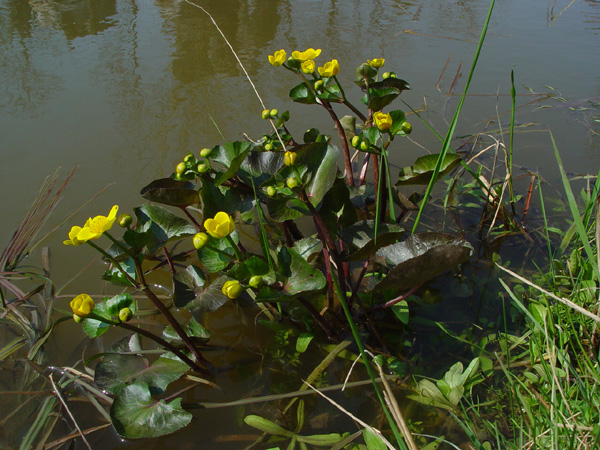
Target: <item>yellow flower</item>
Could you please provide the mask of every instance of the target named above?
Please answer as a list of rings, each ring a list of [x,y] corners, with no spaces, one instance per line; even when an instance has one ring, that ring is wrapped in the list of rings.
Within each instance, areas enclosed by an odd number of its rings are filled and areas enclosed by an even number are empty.
[[[384,65],[385,61],[385,59],[384,58],[380,58],[378,59],[376,58],[372,60],[367,60],[370,67],[375,68],[380,68]]]
[[[312,60],[316,58],[320,55],[321,51],[321,49],[316,50],[312,48],[310,48],[303,52],[297,51],[292,52],[292,57],[297,60],[303,62],[308,60]]]
[[[214,218],[205,219],[204,226],[207,232],[214,238],[219,239],[229,235],[235,230],[235,224],[231,216],[225,212],[220,211],[216,214]]]
[[[119,207],[115,204],[111,209],[108,216],[97,216],[93,218],[89,218],[77,234],[76,238],[78,241],[85,242],[89,240],[94,240],[100,238],[103,233],[111,228],[116,219],[116,215]]]
[[[377,128],[381,131],[388,131],[392,124],[392,119],[391,115],[379,111],[374,113],[373,118],[374,123]]]
[[[89,295],[85,294],[81,294],[76,297],[70,302],[70,306],[74,314],[79,317],[84,318],[88,316],[93,310],[95,305],[93,299]]]
[[[237,298],[241,295],[244,290],[240,284],[238,280],[229,280],[223,285],[222,290],[223,294],[227,296],[228,298],[233,299]]]
[[[315,62],[312,60],[308,60],[301,63],[301,68],[302,72],[306,74],[310,74],[314,73],[315,69]]]
[[[284,154],[284,164],[287,166],[291,166],[295,164],[298,156],[296,152],[288,151],[287,150]]]
[[[325,67],[319,67],[318,70],[319,74],[324,77],[329,77],[337,75],[339,72],[339,65],[337,59],[333,59],[332,61],[328,62],[323,66]]]
[[[268,58],[270,64],[276,67],[281,66],[286,61],[287,57],[287,55],[284,49],[275,52],[274,55],[269,55]]]
[[[68,237],[69,235],[69,240],[64,240],[62,244],[76,246],[81,245],[86,242],[85,241],[81,241],[77,239],[77,236],[79,232],[82,228],[78,226],[73,226],[70,231]]]

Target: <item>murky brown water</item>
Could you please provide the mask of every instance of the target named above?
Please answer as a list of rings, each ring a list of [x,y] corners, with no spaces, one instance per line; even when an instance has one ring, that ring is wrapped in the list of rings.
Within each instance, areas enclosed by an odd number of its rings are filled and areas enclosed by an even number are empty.
[[[104,213],[116,202],[126,211],[141,203],[140,188],[155,178],[169,174],[185,153],[222,142],[221,132],[227,140],[240,139],[243,131],[254,137],[263,133],[262,109],[230,51],[204,12],[182,1],[88,0],[52,1],[0,0],[0,140],[3,213],[0,217],[0,246],[4,245],[26,211],[44,177],[60,166],[65,176],[75,164],[80,167],[46,229],[51,228],[109,183],[115,184],[68,222],[78,223],[93,214]],[[465,83],[488,2],[463,0],[397,1],[390,0],[362,1],[221,0],[200,2],[213,16],[233,46],[267,105],[292,112],[292,129],[298,131],[327,122],[327,117],[308,106],[292,104],[286,96],[295,79],[267,64],[267,55],[279,49],[322,48],[324,59],[337,58],[341,65],[340,80],[350,88],[355,67],[368,58],[385,57],[387,66],[412,85],[402,98],[414,108],[428,108],[424,115],[443,135]],[[458,136],[496,127],[497,116],[507,125],[510,117],[510,71],[514,69],[518,96],[517,122],[535,124],[516,137],[515,164],[539,171],[548,179],[556,180],[557,170],[547,129],[553,132],[569,173],[596,173],[600,157],[600,140],[596,134],[599,110],[585,100],[600,97],[600,4],[593,0],[497,1],[483,52],[457,130]],[[239,418],[233,408],[215,412],[198,412],[191,426],[176,435],[150,442],[122,444],[123,448],[243,448],[244,442],[214,443],[215,437],[237,434]],[[249,362],[248,369],[259,369],[258,341],[251,317],[246,317],[247,328],[238,324],[241,311],[223,310],[213,319],[212,328],[219,331],[224,346],[244,342],[249,346],[223,353],[225,360]],[[60,243],[68,231],[68,223],[43,243],[51,248],[53,278],[60,288],[93,256],[85,249],[64,248]],[[391,162],[405,166],[427,151],[436,152],[440,145],[415,117],[411,138],[420,145],[405,141]],[[263,390],[276,376],[266,373],[256,378],[232,369],[221,380],[230,391],[219,394],[217,400],[237,399],[252,389]],[[96,286],[100,270],[97,264],[64,289],[65,295]],[[97,448],[117,447],[112,432],[100,432]],[[572,103],[548,99],[528,105],[538,97],[531,93],[553,93]],[[56,356],[64,344],[52,342],[49,352]],[[448,95],[461,62],[463,66],[452,95]],[[541,105],[563,106],[555,109],[536,109]],[[35,253],[31,265],[40,260]]]

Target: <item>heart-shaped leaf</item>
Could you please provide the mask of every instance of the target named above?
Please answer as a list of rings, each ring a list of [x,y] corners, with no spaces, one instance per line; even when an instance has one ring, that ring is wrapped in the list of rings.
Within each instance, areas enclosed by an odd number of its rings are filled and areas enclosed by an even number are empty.
[[[195,226],[191,224],[186,220],[174,214],[165,208],[158,205],[146,204],[134,210],[140,224],[141,231],[151,230],[151,236],[148,243],[149,252],[153,253],[158,249],[164,246],[168,240],[194,235],[197,231]]]
[[[295,102],[306,104],[316,104],[317,102],[316,97],[312,89],[305,83],[302,83],[292,88],[289,94],[290,98]]]
[[[188,425],[193,416],[181,408],[181,398],[177,398],[170,403],[152,398],[149,387],[146,383],[140,382],[125,387],[115,398],[110,410],[110,415],[114,426],[119,435],[127,439],[154,438],[172,433]]]

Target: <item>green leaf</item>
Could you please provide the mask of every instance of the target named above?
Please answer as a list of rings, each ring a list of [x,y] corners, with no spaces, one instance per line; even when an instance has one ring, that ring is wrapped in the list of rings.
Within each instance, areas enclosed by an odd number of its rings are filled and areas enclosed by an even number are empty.
[[[380,111],[389,104],[396,98],[400,95],[401,91],[396,88],[389,88],[377,89],[370,87],[369,90],[369,94],[370,98],[366,95],[360,100],[369,107],[368,108],[374,111]]]
[[[267,200],[267,208],[270,216],[274,221],[281,222],[287,220],[295,220],[305,215],[310,215],[310,211],[306,205],[302,201],[297,198],[273,198]]]
[[[345,177],[341,176],[336,178],[332,188],[328,191],[323,200],[319,210],[322,218],[331,234],[337,235],[339,224],[343,228],[355,223],[358,219],[356,209],[350,199],[350,193],[345,181]]]
[[[121,270],[117,267],[113,266],[102,275],[102,279],[116,285],[125,286],[133,286],[129,279],[125,277]],[[135,264],[134,260],[132,258],[128,258],[123,261],[117,262],[120,266],[131,278],[136,279]]]
[[[363,431],[363,436],[365,443],[367,446],[368,450],[387,450],[387,446],[379,436],[369,429],[365,428]]]
[[[237,266],[234,278],[241,282],[245,282],[253,276],[259,276],[263,277],[263,281],[268,284],[274,282],[276,277],[274,272],[272,272],[267,261],[260,257],[256,256],[252,256],[245,260]]]
[[[406,300],[401,300],[401,301],[391,306],[391,310],[400,321],[405,325],[409,323],[410,315],[410,311]]]
[[[205,312],[215,311],[228,301],[230,300],[227,296],[222,293],[222,288],[225,282],[231,279],[230,277],[222,276],[213,281],[210,285],[197,295],[195,299],[187,304],[186,308],[190,309],[194,317],[198,322],[202,322],[202,314]]]
[[[225,252],[227,254],[234,255],[234,251],[230,244],[228,239],[216,239],[209,235],[209,241],[202,249],[197,252],[200,261],[209,273],[216,273],[221,271],[232,264],[232,259],[222,253],[221,252]],[[238,233],[235,230],[231,235],[235,242],[237,242]]]
[[[284,277],[284,294],[291,296],[298,295],[310,291],[320,290],[325,287],[326,279],[320,271],[313,268],[295,251],[286,247],[282,247],[278,255],[279,268]]]
[[[399,178],[396,185],[406,185],[421,184],[425,185],[429,183],[433,175],[439,154],[434,154],[421,157],[416,160],[412,166],[400,169]],[[444,158],[438,175],[436,180],[453,170],[461,161],[461,157],[456,154],[447,153]]]
[[[405,113],[400,110],[389,111],[389,113],[392,118],[392,125],[389,131],[392,135],[401,134],[406,134],[402,130],[402,126],[405,121]]]
[[[322,241],[318,239],[307,237],[294,242],[293,249],[308,262],[316,255],[320,255],[322,251],[323,247]]]
[[[227,169],[217,177],[214,182],[215,186],[218,186],[235,175],[242,164],[246,156],[253,146],[250,142],[241,142],[237,141],[226,143],[228,144],[218,146],[212,150],[211,155],[212,160],[221,164]]]
[[[394,266],[383,280],[376,285],[376,289],[386,289],[391,288],[399,290],[404,290],[418,285],[440,274],[469,259],[472,254],[473,249],[469,243],[463,239],[449,234],[434,232],[413,234],[403,242],[381,248],[376,255],[381,262]]]
[[[308,347],[308,346],[312,340],[315,336],[313,332],[307,332],[302,332],[298,337],[296,343],[296,352],[301,353],[305,352]]]
[[[142,189],[140,193],[144,198],[152,202],[164,204],[172,206],[183,207],[198,204],[199,202],[198,192],[194,188],[194,184],[186,181],[180,181],[169,178],[162,178],[154,181]]]
[[[176,307],[183,307],[196,298],[198,290],[204,286],[205,282],[205,277],[201,269],[193,265],[188,266],[182,271],[177,272],[173,278],[173,302]]]
[[[125,387],[115,398],[110,410],[110,415],[114,426],[119,435],[127,439],[154,438],[172,433],[188,425],[193,416],[181,408],[181,397],[167,403],[163,400],[157,400],[152,398],[149,387],[146,383],[140,382]]]
[[[164,246],[168,240],[194,235],[197,231],[195,226],[191,224],[186,220],[172,213],[165,208],[157,205],[146,204],[134,209],[136,215],[141,225],[141,231],[145,231],[150,230],[152,234],[148,244],[149,251],[153,253],[158,249]]]
[[[321,201],[329,190],[333,185],[336,178],[338,150],[335,146],[320,142],[303,145],[296,150],[298,155],[297,165],[306,165],[311,178],[308,184],[305,188],[308,198],[312,205],[317,206]]]
[[[289,95],[292,100],[299,103],[306,104],[316,104],[317,102],[315,94],[311,88],[307,84],[303,82],[291,89]]]

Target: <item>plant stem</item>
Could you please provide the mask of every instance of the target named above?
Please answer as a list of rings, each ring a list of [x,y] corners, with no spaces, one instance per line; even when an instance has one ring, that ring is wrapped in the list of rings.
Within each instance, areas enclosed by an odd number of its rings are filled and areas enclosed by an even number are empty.
[[[180,207],[180,208],[192,222],[194,224],[198,231],[201,231],[203,228],[195,219],[187,209],[186,207]]]
[[[236,260],[241,262],[242,261],[242,257],[240,251],[237,244],[234,242],[232,237],[230,236],[232,235],[227,235],[226,238],[232,247],[236,257]]]
[[[336,126],[337,131],[341,141],[344,152],[345,166],[346,177],[346,181],[349,186],[355,186],[353,176],[351,161],[351,157],[348,145],[348,141],[345,134],[344,130],[341,124],[330,103],[322,100],[322,104],[327,111],[330,115]]]

